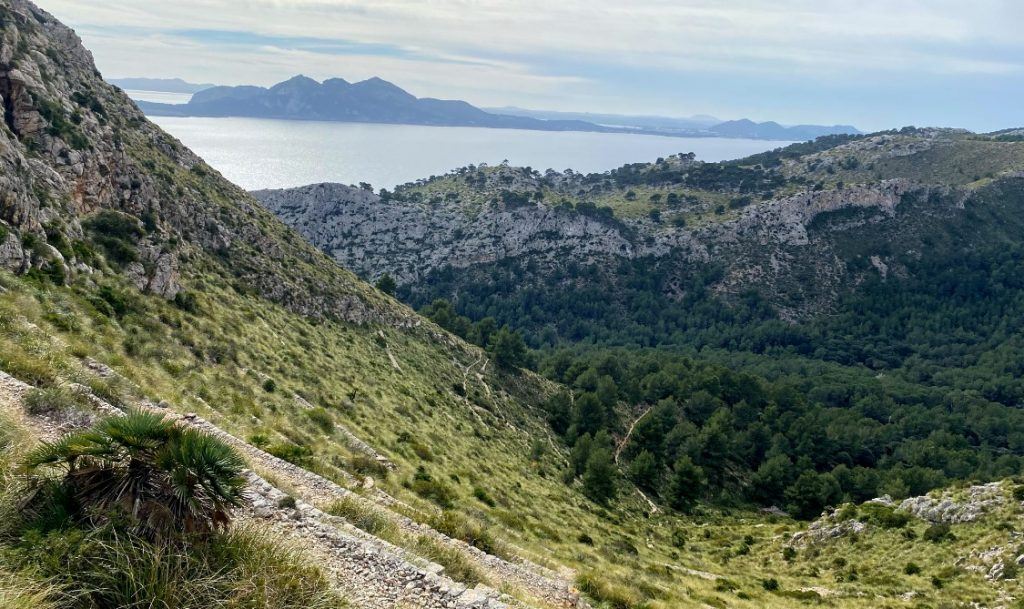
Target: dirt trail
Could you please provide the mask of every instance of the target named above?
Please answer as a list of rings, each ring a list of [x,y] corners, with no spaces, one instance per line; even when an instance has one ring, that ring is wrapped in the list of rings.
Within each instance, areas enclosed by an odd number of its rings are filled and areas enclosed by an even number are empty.
[[[374,498],[363,497],[329,480],[256,448],[194,414],[183,415],[149,402],[141,402],[141,407],[164,414],[180,423],[196,427],[221,439],[241,452],[254,470],[249,472],[252,508],[246,518],[263,521],[324,559],[323,565],[334,574],[338,588],[359,607],[371,609],[438,608],[500,608],[522,604],[485,586],[469,588],[444,576],[441,566],[426,561],[410,552],[367,534],[341,519],[324,513],[314,506],[325,507],[335,500],[344,498],[387,515],[407,534],[425,536],[460,551],[476,564],[492,582],[516,588],[555,607],[586,607],[568,582],[552,571],[524,560],[515,563],[483,552],[478,549],[387,509],[396,500],[376,488]],[[39,417],[27,416],[21,402],[31,387],[0,371],[0,407],[36,431],[41,438],[51,439],[66,431],[58,424]],[[98,411],[110,414],[121,412],[92,394],[84,386],[72,384],[70,388],[85,395]],[[288,495],[258,475],[257,471],[271,477],[297,495],[294,508],[281,501]]]

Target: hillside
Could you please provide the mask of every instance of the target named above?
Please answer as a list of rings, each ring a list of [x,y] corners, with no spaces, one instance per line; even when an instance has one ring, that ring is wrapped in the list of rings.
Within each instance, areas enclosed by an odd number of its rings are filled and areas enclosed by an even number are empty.
[[[849,287],[905,274],[907,265],[938,253],[922,250],[923,240],[939,238],[953,250],[966,251],[1003,239],[1019,244],[1019,195],[1024,167],[1024,143],[948,130],[914,130],[863,136],[835,136],[734,162],[702,163],[687,154],[625,167],[605,174],[546,173],[506,166],[465,168],[443,177],[404,186],[382,197],[362,190],[330,184],[255,193],[269,208],[346,267],[372,279],[390,273],[413,302],[425,303],[436,297],[449,297],[492,272],[519,266],[522,290],[566,274],[568,265],[592,269],[599,276],[593,283],[570,272],[574,287],[618,281],[600,271],[643,262],[658,275],[652,293],[670,302],[684,299],[694,283],[728,301],[754,289],[786,320],[806,320],[832,310]]]
[[[930,410],[859,398],[856,408],[822,404],[840,393],[753,374],[706,361],[629,352],[605,362],[602,354],[583,354],[539,375],[516,365],[528,362],[508,330],[494,330],[485,350],[446,330],[346,271],[155,126],[117,89],[104,82],[75,34],[26,0],[0,0],[0,94],[5,112],[0,142],[0,514],[0,606],[97,609],[140,605],[327,609],[559,607],[799,607],[818,602],[860,608],[948,603],[998,607],[1022,595],[1015,577],[1020,524],[1020,415],[965,392],[950,402],[891,379],[878,381],[892,393],[919,398]],[[98,430],[139,421],[139,413],[220,443],[244,460],[243,493],[230,528],[205,539],[142,537],[148,522],[132,510],[103,514],[103,505],[74,505],[89,494],[61,497],[55,477],[32,478],[26,469],[29,456],[81,445],[60,439],[66,432],[87,429],[100,457],[111,454]],[[642,449],[665,439],[645,421],[674,426],[673,493],[632,483]],[[595,430],[589,455],[552,425],[556,405],[575,408],[576,423],[598,424],[580,409],[596,403],[623,423]],[[774,488],[805,517],[828,504],[828,514],[810,524],[751,500],[744,493]],[[846,484],[881,477],[900,502],[854,507],[865,499],[838,486]],[[738,425],[755,422],[785,427],[788,434],[726,433],[726,414]],[[758,460],[772,453],[755,486],[733,456]],[[893,461],[864,467],[866,455],[848,450],[863,441]],[[120,440],[145,458],[152,438],[128,434]],[[843,370],[825,366],[801,375],[842,380]],[[582,211],[618,228],[623,221],[584,206]],[[820,464],[779,455],[790,442],[793,455],[820,455]],[[932,498],[911,496],[920,488],[946,485]],[[957,445],[954,432],[967,428],[971,444]],[[819,425],[849,411],[847,425]],[[1007,479],[985,487],[968,484],[975,479]],[[691,448],[700,462],[683,468]],[[572,389],[558,381],[578,373]],[[865,412],[876,424],[860,425]]]

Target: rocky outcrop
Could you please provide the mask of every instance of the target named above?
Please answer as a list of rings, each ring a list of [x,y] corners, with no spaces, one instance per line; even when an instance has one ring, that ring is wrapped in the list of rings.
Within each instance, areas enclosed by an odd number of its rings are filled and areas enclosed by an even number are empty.
[[[378,277],[386,272],[402,283],[413,283],[423,279],[431,271],[447,267],[462,268],[499,261],[511,257],[530,256],[544,264],[563,258],[585,263],[616,256],[627,257],[668,252],[668,247],[651,247],[635,242],[621,223],[589,217],[539,203],[517,206],[495,203],[469,215],[460,207],[434,203],[383,202],[373,192],[337,184],[317,184],[296,189],[265,191],[252,193],[269,209],[346,267],[367,277]]]
[[[803,547],[820,545],[836,539],[861,533],[867,529],[868,525],[858,520],[851,518],[842,519],[839,508],[830,512],[826,512],[810,524],[806,530],[795,533],[789,540],[789,545],[793,547]]]
[[[172,299],[193,272],[219,272],[223,280],[280,303],[298,313],[320,318],[334,318],[360,324],[378,322],[404,327],[417,325],[409,312],[374,293],[278,222],[245,192],[226,181],[182,145],[148,121],[125,93],[103,81],[90,55],[74,32],[27,0],[0,0],[0,102],[4,118],[0,131],[0,267],[16,272],[49,267],[52,273],[89,274],[98,261],[80,254],[87,249],[103,253],[103,247],[72,247],[96,237],[82,225],[100,210],[113,210],[137,218],[146,230],[128,244],[135,253],[124,263],[109,261],[113,272],[122,273],[139,288]],[[61,259],[45,248],[46,243],[60,250]]]
[[[644,218],[625,220],[590,214],[540,198],[519,197],[513,205],[503,198],[503,192],[536,193],[546,185],[565,193],[595,187],[575,174],[550,172],[542,178],[514,168],[501,167],[481,174],[473,205],[460,200],[459,192],[440,192],[427,202],[419,198],[382,198],[368,190],[335,184],[320,184],[285,190],[258,191],[253,194],[275,214],[340,263],[366,277],[375,278],[388,273],[400,283],[414,287],[428,281],[432,271],[481,267],[508,259],[525,260],[552,275],[566,270],[567,264],[612,269],[618,260],[650,257],[666,261],[682,275],[710,265],[723,265],[727,271],[713,289],[724,296],[757,287],[782,305],[793,276],[812,268],[815,275],[814,296],[790,313],[794,318],[827,306],[849,274],[844,261],[832,251],[831,233],[854,230],[870,222],[892,222],[904,197],[919,190],[912,182],[898,179],[840,189],[810,190],[753,205],[729,219],[690,227],[667,226]],[[846,210],[866,210],[870,215],[829,227],[829,234],[813,233],[818,218]],[[890,269],[883,256],[875,255],[874,271],[888,277]]]
[[[987,484],[972,486],[961,491],[947,491],[934,495],[926,495],[905,499],[899,504],[898,509],[922,520],[935,523],[956,524],[973,522],[1007,503],[1007,494],[1001,482],[995,482]]]

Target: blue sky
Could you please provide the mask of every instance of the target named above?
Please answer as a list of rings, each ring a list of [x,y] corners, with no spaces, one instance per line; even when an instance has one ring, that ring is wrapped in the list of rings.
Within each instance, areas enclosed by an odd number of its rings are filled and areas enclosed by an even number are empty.
[[[74,0],[39,0],[40,5],[77,29],[106,76],[181,77],[194,82],[269,85],[299,73],[320,79],[338,76],[352,81],[379,75],[420,96],[460,98],[482,106],[515,105],[542,109],[684,116],[695,114],[797,123],[844,123],[871,130],[914,124],[989,130],[1024,125],[1024,39],[1018,32],[1024,21],[1024,3],[1017,0],[679,0],[174,0],[105,0],[101,4]]]

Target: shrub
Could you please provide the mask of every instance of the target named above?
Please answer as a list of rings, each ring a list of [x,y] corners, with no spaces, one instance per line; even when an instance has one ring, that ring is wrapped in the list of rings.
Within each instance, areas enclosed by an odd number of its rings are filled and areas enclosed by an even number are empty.
[[[577,574],[576,585],[580,592],[588,596],[599,604],[603,604],[613,609],[633,609],[643,606],[643,601],[635,592],[624,587],[612,584],[601,579],[593,572]]]
[[[312,451],[307,447],[291,443],[278,443],[267,448],[267,452],[274,456],[294,464],[302,466],[308,463],[312,455]]]
[[[451,538],[463,541],[489,554],[500,555],[504,553],[500,548],[498,543],[489,531],[482,525],[456,513],[448,511],[444,511],[438,516],[431,518],[428,524],[434,529],[446,535]]]
[[[24,405],[28,413],[37,415],[68,411],[77,408],[79,404],[74,394],[64,387],[50,387],[30,390],[24,397]]]
[[[489,507],[495,507],[495,502],[485,489],[479,486],[475,486],[472,491],[474,498],[480,501]]]
[[[419,466],[415,474],[411,483],[411,489],[418,495],[435,503],[442,508],[448,508],[452,506],[453,502],[453,492],[445,485],[441,482],[433,479],[423,466]]]
[[[892,529],[897,529],[905,527],[910,522],[910,515],[904,512],[897,512],[892,507],[874,504],[865,504],[861,509],[861,519],[866,522],[883,528]]]
[[[263,381],[262,386],[263,390],[268,393],[272,393],[276,391],[277,386],[275,380],[268,378]]]
[[[245,480],[240,475],[246,463],[232,448],[216,438],[189,428],[183,428],[157,414],[133,409],[126,416],[104,419],[88,430],[68,434],[53,442],[44,443],[26,456],[26,465],[33,471],[54,467],[65,472],[54,493],[70,500],[66,507],[73,516],[98,524],[124,518],[134,522],[135,528],[152,538],[179,533],[209,533],[229,523],[231,508],[241,505]]]
[[[921,573],[921,567],[915,563],[909,561],[904,568],[904,573],[907,575],[915,575]]]
[[[782,552],[782,556],[785,561],[790,562],[796,558],[797,554],[796,550],[790,546],[786,546]]]
[[[935,543],[939,543],[948,539],[955,539],[955,536],[952,534],[950,525],[943,523],[935,523],[928,527],[923,534],[922,539]]]
[[[333,417],[327,410],[321,407],[317,407],[307,411],[306,412],[307,417],[318,427],[325,433],[329,434],[333,432],[335,425]]]
[[[442,565],[445,569],[445,574],[452,579],[470,586],[485,582],[485,578],[462,552],[455,548],[444,545],[429,536],[419,536],[415,543],[415,550],[422,557]]]
[[[674,529],[671,535],[671,543],[673,547],[681,549],[681,548],[685,547],[687,538],[684,530],[680,529]]]
[[[396,538],[397,529],[393,522],[381,511],[363,504],[353,497],[347,496],[331,503],[326,510],[329,514],[343,518],[354,526],[375,536],[392,540]]]
[[[386,466],[373,457],[360,453],[352,456],[349,460],[349,466],[351,470],[361,475],[368,476],[374,476],[382,479],[387,478],[389,471]]]
[[[762,586],[766,591],[773,592],[778,590],[780,586],[778,580],[774,578],[770,578],[762,580]]]
[[[181,291],[176,294],[173,300],[174,305],[180,309],[187,312],[193,313],[197,312],[199,308],[198,301],[194,293],[185,291]]]

